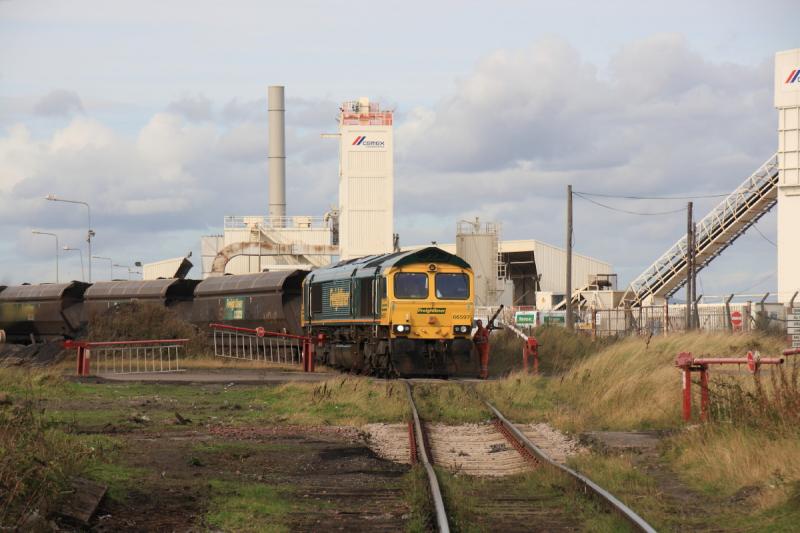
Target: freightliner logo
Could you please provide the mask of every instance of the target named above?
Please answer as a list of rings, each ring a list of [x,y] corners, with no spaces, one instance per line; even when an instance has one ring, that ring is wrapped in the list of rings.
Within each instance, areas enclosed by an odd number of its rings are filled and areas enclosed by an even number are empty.
[[[788,77],[785,82],[785,84],[798,83],[800,83],[800,69],[794,69]]]
[[[354,140],[352,144],[354,146],[361,146],[368,147],[381,148],[385,146],[385,142],[382,140],[371,140],[373,141],[367,140],[367,136],[357,136]]]

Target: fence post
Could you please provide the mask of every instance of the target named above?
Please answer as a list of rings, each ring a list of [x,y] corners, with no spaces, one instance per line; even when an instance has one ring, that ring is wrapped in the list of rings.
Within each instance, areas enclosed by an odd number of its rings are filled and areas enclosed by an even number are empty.
[[[703,296],[702,294],[697,297],[693,303],[692,307],[693,321],[693,329],[701,329],[700,319],[699,314],[699,302],[702,300]]]
[[[701,405],[701,421],[706,422],[708,421],[709,412],[709,400],[708,377],[708,368],[705,364],[700,367]]]
[[[631,324],[632,324],[633,320],[630,302],[625,301],[624,311],[625,333],[628,334],[632,328]]]
[[[669,305],[668,301],[665,301],[664,306],[664,325],[663,332],[664,330],[664,335],[667,336],[669,332]]]
[[[733,329],[732,320],[730,307],[730,303],[735,295],[731,293],[725,301],[725,310],[726,328],[730,333]]]
[[[753,328],[751,323],[753,319],[752,314],[752,301],[747,301],[745,307],[745,315],[743,318],[743,326],[742,331],[749,331]],[[744,324],[748,324],[745,330]]]
[[[683,390],[683,404],[682,409],[684,421],[690,421],[691,417],[691,373],[690,366],[687,365],[682,368]]]
[[[594,305],[591,309],[591,332],[592,340],[596,342],[597,334],[597,311]]]

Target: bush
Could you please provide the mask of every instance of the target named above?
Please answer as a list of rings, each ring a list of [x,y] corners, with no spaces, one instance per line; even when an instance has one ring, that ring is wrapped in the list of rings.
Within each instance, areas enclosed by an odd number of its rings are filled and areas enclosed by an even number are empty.
[[[614,342],[615,338],[600,338],[593,340],[587,335],[576,331],[571,332],[561,326],[551,325],[544,325],[534,329],[532,333],[539,343],[539,371],[543,374],[560,374],[567,371],[578,362],[589,356],[602,350]],[[521,370],[523,366],[522,353],[524,341],[512,331],[507,328],[491,333],[490,375],[494,376],[505,375],[514,371]]]
[[[205,334],[192,324],[181,319],[174,311],[154,302],[139,302],[134,300],[117,305],[106,312],[93,317],[88,332],[88,340],[93,341],[113,341],[186,338],[190,340],[186,348],[187,355],[197,355],[204,354],[207,349],[207,339]]]

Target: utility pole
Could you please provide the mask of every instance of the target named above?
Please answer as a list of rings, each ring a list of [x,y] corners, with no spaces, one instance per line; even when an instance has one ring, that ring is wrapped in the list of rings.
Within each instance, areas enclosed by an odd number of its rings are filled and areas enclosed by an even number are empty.
[[[697,238],[697,230],[696,223],[692,222],[692,305],[693,329],[699,328],[699,318],[697,308],[697,275],[696,260]]]
[[[693,266],[692,268],[694,246],[693,241],[693,203],[688,201],[687,210],[687,223],[686,246],[686,273],[687,277],[686,282],[686,331],[693,329],[693,316],[692,312],[693,292]]]
[[[573,224],[572,196],[572,185],[567,185],[567,217],[566,240],[566,292],[565,296],[566,300],[566,312],[565,325],[568,330],[573,330],[572,301],[571,303],[572,281],[572,246]]]

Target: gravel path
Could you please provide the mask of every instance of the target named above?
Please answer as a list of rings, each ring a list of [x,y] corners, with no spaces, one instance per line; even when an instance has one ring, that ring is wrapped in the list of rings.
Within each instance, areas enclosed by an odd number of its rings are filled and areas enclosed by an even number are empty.
[[[434,463],[454,472],[477,476],[506,476],[526,471],[530,466],[490,423],[455,425],[426,424]],[[367,424],[363,429],[367,445],[380,457],[404,464],[410,463],[408,428],[407,424]],[[521,431],[555,461],[563,463],[570,456],[580,452],[584,449],[574,440],[548,425],[542,424],[517,425]]]

